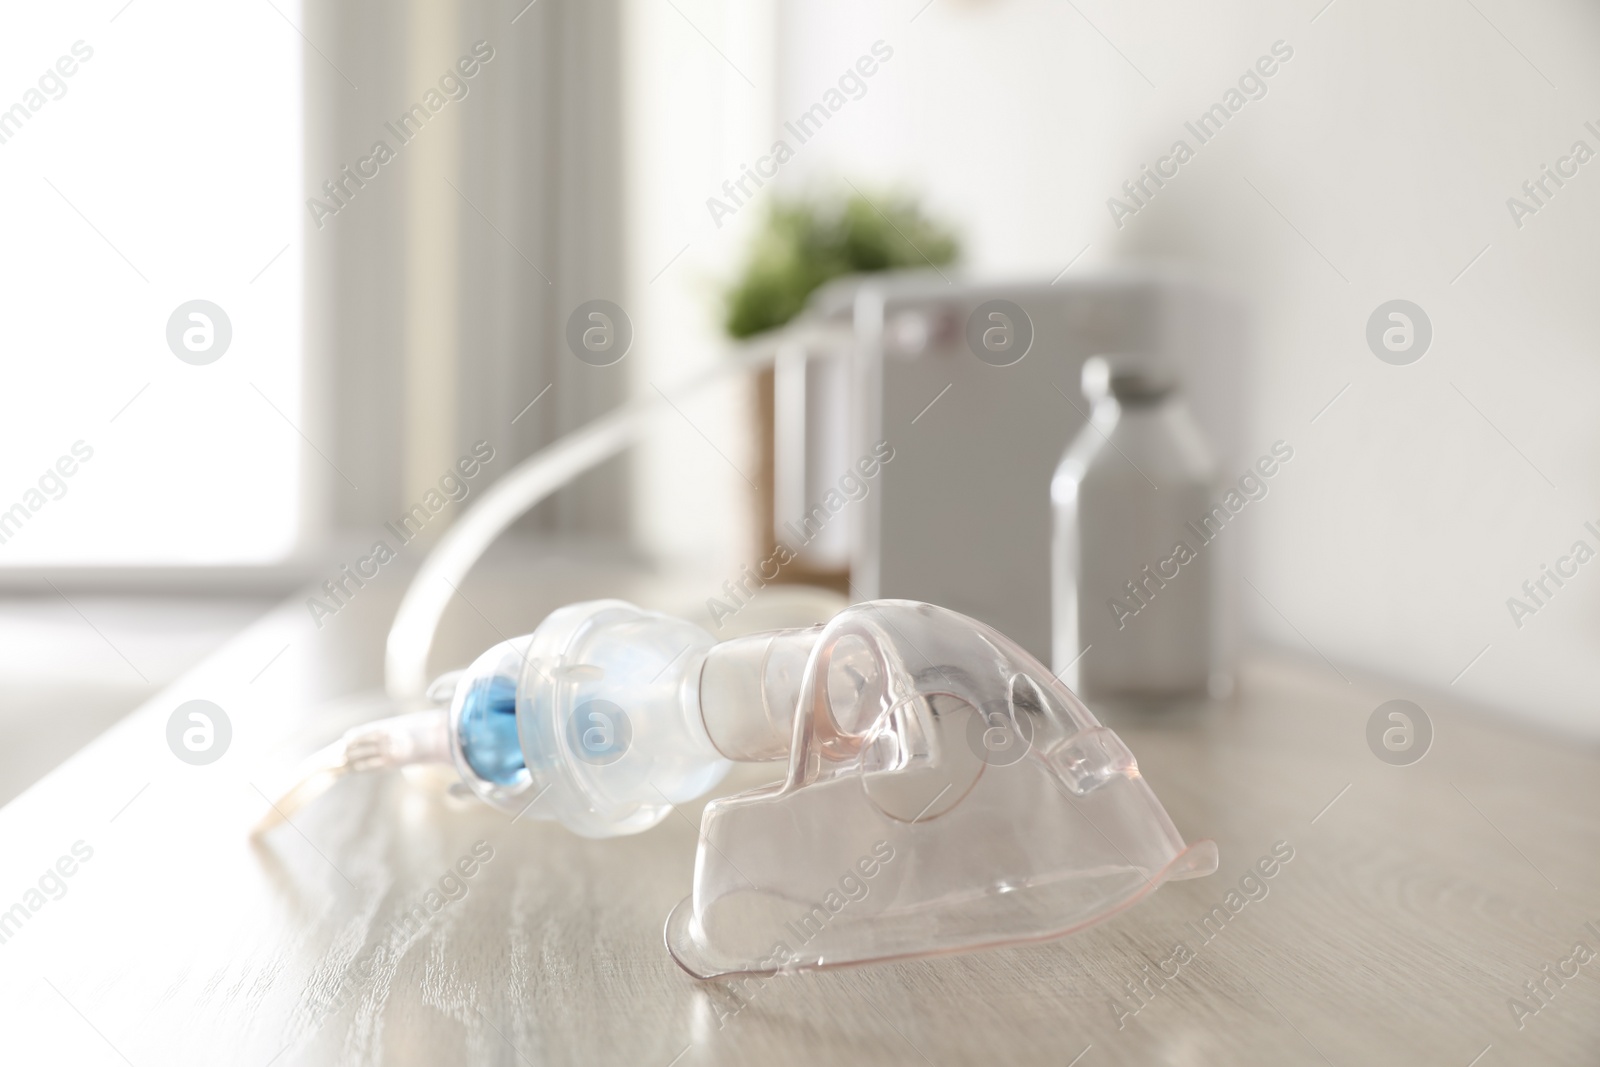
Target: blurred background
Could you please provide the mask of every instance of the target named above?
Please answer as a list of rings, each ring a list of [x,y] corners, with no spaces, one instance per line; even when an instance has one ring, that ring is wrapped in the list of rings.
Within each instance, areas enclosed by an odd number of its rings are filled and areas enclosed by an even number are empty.
[[[0,800],[10,798],[277,603],[306,597],[385,538],[398,551],[377,580],[399,586],[446,527],[521,459],[623,403],[674,396],[644,444],[588,473],[518,522],[501,554],[614,561],[672,576],[685,613],[714,629],[717,599],[880,438],[895,449],[878,489],[781,575],[847,596],[936,592],[948,570],[988,582],[997,626],[1024,600],[1040,625],[1049,599],[1048,473],[1084,422],[1077,367],[1093,351],[1132,343],[1172,353],[1228,481],[1282,440],[1295,456],[1242,514],[1229,553],[1240,645],[1305,659],[1337,686],[1356,672],[1442,693],[1545,734],[1600,738],[1600,567],[1568,562],[1579,540],[1600,548],[1600,367],[1594,357],[1600,177],[1596,65],[1600,10],[1576,0],[1160,4],[1029,0],[601,0],[202,3],[115,0],[7,7],[0,21],[0,189],[9,205],[0,273],[6,344],[0,490]],[[683,384],[734,359],[742,337],[784,324],[801,305],[850,334],[840,366],[868,351],[913,369],[868,378],[795,364],[691,392]],[[964,406],[963,375],[987,373],[963,340],[968,309],[1009,291],[1038,326],[1016,418]],[[1143,341],[1156,304],[1101,322],[1095,299],[1120,285],[1201,294],[1204,308]],[[1432,332],[1419,359],[1397,365],[1368,343],[1368,320],[1394,299],[1420,307]],[[939,531],[995,509],[1016,493],[1016,529],[986,541]],[[584,358],[572,322],[630,335],[621,357]],[[387,530],[422,502],[429,518],[404,545]],[[881,279],[868,300],[837,277],[863,269]],[[479,470],[442,486],[468,455]]]

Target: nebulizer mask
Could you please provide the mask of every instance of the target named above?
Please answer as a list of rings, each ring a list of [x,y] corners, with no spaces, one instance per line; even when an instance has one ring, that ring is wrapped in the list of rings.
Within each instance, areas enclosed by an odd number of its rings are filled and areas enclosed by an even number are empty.
[[[425,690],[436,707],[359,727],[312,759],[300,781],[274,806],[268,822],[287,817],[346,773],[428,762],[452,764],[471,793],[520,819],[556,821],[574,833],[599,839],[649,830],[679,805],[713,791],[735,763],[785,763],[782,783],[710,801],[703,812],[692,893],[667,918],[665,938],[674,959],[693,976],[778,972],[924,956],[1059,937],[1113,915],[1171,879],[1210,875],[1219,863],[1212,841],[1186,845],[1120,740],[1035,658],[994,629],[944,608],[900,599],[854,603],[824,625],[718,640],[692,623],[613,599],[571,604],[550,614],[532,634],[501,642]],[[450,531],[418,575],[389,639],[391,690],[402,690],[426,655],[442,604],[436,583],[453,587],[486,545],[560,470],[529,478],[529,464],[586,469],[612,452],[568,439],[512,473]],[[604,438],[620,449],[627,433]]]

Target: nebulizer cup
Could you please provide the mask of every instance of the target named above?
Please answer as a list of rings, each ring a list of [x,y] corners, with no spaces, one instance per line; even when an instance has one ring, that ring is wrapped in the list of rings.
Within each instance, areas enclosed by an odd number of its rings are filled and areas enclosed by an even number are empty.
[[[526,818],[552,820],[583,836],[599,838],[639,832],[657,824],[678,804],[707,793],[724,778],[732,765],[716,750],[701,721],[698,692],[700,667],[715,639],[694,624],[611,599],[570,605],[551,614],[532,635],[500,643],[481,655],[456,686],[449,713],[452,757],[465,782],[482,799]]]

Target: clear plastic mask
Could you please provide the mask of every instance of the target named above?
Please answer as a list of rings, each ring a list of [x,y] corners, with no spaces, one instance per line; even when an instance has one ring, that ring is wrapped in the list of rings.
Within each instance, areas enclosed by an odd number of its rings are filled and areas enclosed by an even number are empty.
[[[667,920],[667,945],[681,966],[697,976],[819,967],[926,955],[1058,937],[1099,921],[1136,902],[1167,879],[1211,874],[1217,867],[1217,848],[1209,841],[1186,847],[1124,744],[1028,654],[993,629],[942,608],[902,600],[853,605],[817,633],[798,685],[787,779],[780,787],[712,801],[705,810],[693,892]]]

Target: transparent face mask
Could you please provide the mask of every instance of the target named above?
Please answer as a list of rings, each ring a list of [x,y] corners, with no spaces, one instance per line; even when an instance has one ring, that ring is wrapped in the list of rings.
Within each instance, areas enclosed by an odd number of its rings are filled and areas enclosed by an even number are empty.
[[[1213,842],[1184,843],[1121,740],[1030,655],[994,629],[948,610],[911,601],[878,601],[849,606],[824,626],[771,632],[719,643],[695,625],[613,600],[573,604],[551,614],[532,635],[500,643],[430,691],[450,707],[359,727],[311,761],[306,776],[272,809],[269,826],[351,771],[449,759],[475,794],[495,806],[596,838],[646,831],[679,804],[715,789],[734,762],[785,762],[782,783],[710,801],[703,816],[692,892],[667,918],[665,940],[675,960],[695,977],[789,971],[925,956],[1060,937],[1114,915],[1171,879],[1210,875],[1219,863]]]

